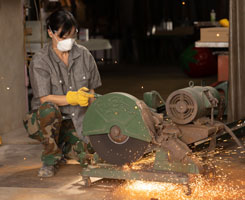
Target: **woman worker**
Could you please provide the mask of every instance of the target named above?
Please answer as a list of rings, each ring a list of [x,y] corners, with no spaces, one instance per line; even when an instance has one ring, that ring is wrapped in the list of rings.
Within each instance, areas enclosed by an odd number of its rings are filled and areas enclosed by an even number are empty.
[[[43,145],[43,152],[41,158],[43,164],[38,173],[38,177],[50,177],[54,175],[57,164],[67,158],[78,158],[85,145],[89,143],[88,138],[84,137],[82,133],[82,123],[87,107],[94,97],[94,89],[101,86],[101,79],[94,59],[87,49],[74,43],[77,32],[77,25],[76,21],[70,12],[63,10],[58,10],[50,15],[46,21],[49,35],[52,41],[34,55],[29,68],[30,80],[33,92],[32,107],[32,111],[25,116],[24,123],[30,138],[39,140]]]

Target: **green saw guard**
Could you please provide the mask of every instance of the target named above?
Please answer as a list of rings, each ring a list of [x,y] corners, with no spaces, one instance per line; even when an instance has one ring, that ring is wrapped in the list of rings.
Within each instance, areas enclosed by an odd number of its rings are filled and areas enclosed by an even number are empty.
[[[143,121],[142,116],[141,110],[137,104],[139,100],[133,96],[125,93],[114,92],[116,93],[111,93],[101,96],[94,101],[89,107],[85,115],[83,123],[83,135],[86,136],[109,133],[111,128],[116,125],[120,128],[123,134],[128,136],[134,138],[148,142],[152,142],[152,138],[149,132],[148,128]]]

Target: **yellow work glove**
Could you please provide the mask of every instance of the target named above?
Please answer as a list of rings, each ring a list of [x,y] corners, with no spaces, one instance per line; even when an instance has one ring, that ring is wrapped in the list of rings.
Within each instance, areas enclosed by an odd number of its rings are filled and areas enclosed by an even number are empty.
[[[220,22],[221,26],[225,27],[229,27],[229,20],[225,18],[220,20],[219,19],[219,24]]]
[[[67,102],[71,105],[79,105],[84,107],[89,105],[88,104],[89,98],[93,98],[94,96],[94,94],[90,94],[88,93],[89,89],[85,87],[80,88],[78,91],[70,91],[66,94],[66,98]]]

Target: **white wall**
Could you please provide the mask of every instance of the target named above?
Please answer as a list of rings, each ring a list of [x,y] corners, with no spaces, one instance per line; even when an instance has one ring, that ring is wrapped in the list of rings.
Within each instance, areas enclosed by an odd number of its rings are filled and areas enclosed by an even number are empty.
[[[24,65],[25,67],[24,54],[24,49],[23,16],[23,8],[21,0],[0,0],[0,135],[19,128],[23,127],[22,120],[26,111],[25,84]]]

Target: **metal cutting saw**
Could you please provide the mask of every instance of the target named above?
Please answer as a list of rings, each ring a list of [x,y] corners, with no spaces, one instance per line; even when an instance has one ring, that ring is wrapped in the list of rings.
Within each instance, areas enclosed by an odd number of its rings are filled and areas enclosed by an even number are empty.
[[[90,177],[96,177],[118,179],[126,179],[179,183],[188,185],[188,175],[206,173],[211,168],[202,159],[195,155],[195,147],[210,140],[208,148],[213,148],[216,142],[216,138],[226,132],[230,134],[243,149],[243,146],[229,127],[214,118],[214,116],[223,116],[225,112],[225,108],[227,103],[227,99],[221,90],[225,91],[225,82],[214,87],[193,86],[178,90],[171,93],[165,102],[157,91],[153,91],[144,93],[144,99],[140,100],[130,94],[118,92],[111,93],[99,96],[89,107],[84,118],[83,131],[83,135],[88,136],[95,153],[90,155],[90,160],[83,166],[82,175],[87,186],[91,184]],[[232,127],[237,127],[234,123]],[[242,125],[239,130],[244,126]]]

